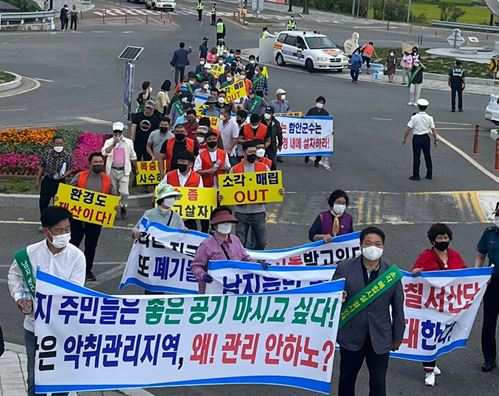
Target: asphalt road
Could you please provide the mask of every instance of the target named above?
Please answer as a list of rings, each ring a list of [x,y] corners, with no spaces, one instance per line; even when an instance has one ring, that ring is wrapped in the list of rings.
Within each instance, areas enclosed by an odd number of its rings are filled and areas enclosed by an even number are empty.
[[[461,252],[466,262],[472,264],[475,254],[474,247],[486,225],[473,198],[478,191],[494,191],[499,194],[497,183],[447,145],[442,144],[434,150],[434,181],[410,182],[411,154],[410,146],[400,146],[404,126],[415,108],[407,106],[408,93],[405,87],[367,83],[354,86],[348,81],[318,74],[309,74],[297,69],[277,69],[271,68],[270,92],[280,87],[286,88],[294,111],[305,111],[314,104],[317,95],[327,97],[326,107],[335,117],[335,153],[331,160],[331,170],[306,166],[301,159],[286,159],[282,166],[287,194],[284,204],[272,206],[273,221],[269,225],[269,247],[286,247],[307,242],[307,230],[317,213],[325,208],[328,192],[340,187],[351,192],[352,206],[357,229],[369,224],[377,224],[387,232],[386,259],[408,269],[420,251],[427,247],[426,232],[433,220],[450,222],[455,235],[452,245]],[[181,6],[169,25],[129,20],[128,26],[118,21],[109,21],[103,26],[98,19],[84,19],[79,33],[41,33],[1,34],[2,68],[40,79],[41,88],[25,94],[0,99],[0,127],[34,125],[74,126],[86,130],[108,132],[111,121],[120,119],[123,78],[123,63],[115,58],[126,44],[144,46],[145,50],[137,64],[136,87],[147,78],[157,90],[163,80],[172,77],[168,63],[179,41],[184,41],[196,50],[202,36],[207,35],[214,41],[214,31],[208,24],[198,25],[195,15],[183,15]],[[443,373],[434,389],[424,388],[422,366],[412,362],[391,360],[388,378],[388,395],[467,395],[471,394],[494,395],[499,394],[499,370],[486,375],[479,371],[481,360],[479,337],[481,318],[479,314],[467,349],[455,351],[438,360]],[[21,317],[9,297],[5,282],[7,270],[15,250],[38,240],[36,210],[0,208],[0,264],[0,321],[8,341],[22,344]],[[465,113],[449,113],[449,92],[425,90],[422,95],[431,102],[429,112],[435,117],[440,134],[455,146],[470,154],[474,124],[483,124],[483,110],[488,100],[486,96],[465,94]],[[143,207],[132,212],[130,220],[118,223],[119,228],[104,231],[100,240],[96,260],[97,283],[87,286],[109,293],[115,293],[131,242],[127,226],[142,214]],[[254,396],[259,394],[279,395],[304,395],[310,392],[278,387],[245,385],[163,389],[151,390],[156,395]],[[231,46],[239,48],[255,48],[260,29],[256,28],[241,28],[229,22],[227,26]],[[380,42],[400,42],[401,33],[396,30],[388,32],[362,25],[361,34]],[[341,42],[351,34],[352,27],[345,24],[315,24],[307,22]],[[489,171],[492,167],[492,145],[483,132],[480,141],[482,148],[478,161]],[[363,370],[358,385],[359,395],[367,394],[367,374]],[[131,294],[139,289],[129,288],[123,292]],[[338,362],[333,376],[338,376]]]

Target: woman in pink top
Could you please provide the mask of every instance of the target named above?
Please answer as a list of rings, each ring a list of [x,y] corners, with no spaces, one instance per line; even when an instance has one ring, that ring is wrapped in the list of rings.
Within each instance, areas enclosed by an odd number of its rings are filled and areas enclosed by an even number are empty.
[[[206,62],[210,64],[214,64],[216,63],[218,59],[217,53],[217,49],[218,48],[214,47],[208,52],[206,59]]]
[[[405,50],[402,59],[401,57],[400,67],[401,65],[403,71],[402,75],[403,79],[402,85],[406,85],[407,81],[410,77],[413,64],[413,58],[409,51]]]

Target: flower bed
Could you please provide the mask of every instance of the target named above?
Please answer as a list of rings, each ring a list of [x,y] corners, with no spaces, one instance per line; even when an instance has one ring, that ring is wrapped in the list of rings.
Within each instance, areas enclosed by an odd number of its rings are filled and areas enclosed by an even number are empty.
[[[72,129],[52,129],[26,129],[20,130],[10,129],[0,130],[0,176],[35,176],[39,165],[41,154],[47,149],[52,148],[52,140],[54,136],[59,136],[63,137],[65,150],[72,154],[72,168],[75,173],[88,168],[88,156],[93,152],[100,151],[105,140],[110,135],[106,135],[90,132],[81,133],[83,132]]]

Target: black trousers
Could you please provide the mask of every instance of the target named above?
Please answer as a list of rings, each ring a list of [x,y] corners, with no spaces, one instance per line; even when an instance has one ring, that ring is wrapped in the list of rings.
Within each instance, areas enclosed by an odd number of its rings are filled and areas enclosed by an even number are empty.
[[[359,71],[361,70],[357,69],[350,69],[350,75],[352,79],[352,81],[358,81]]]
[[[485,363],[493,363],[496,359],[496,329],[499,312],[499,276],[492,276],[491,281],[488,285],[483,300],[483,324],[481,337],[482,351]]]
[[[224,33],[216,33],[216,37],[217,41],[217,44],[219,39],[224,39],[225,35]]]
[[[190,219],[189,220],[185,220],[184,223],[185,227],[191,230],[198,230],[197,221],[198,220]],[[201,232],[206,233],[208,233],[209,229],[209,220],[200,220],[201,230]]]
[[[338,390],[338,396],[355,396],[355,385],[358,374],[365,358],[369,373],[369,396],[386,396],[386,376],[389,358],[389,354],[376,354],[373,349],[370,337],[368,336],[363,346],[359,351],[353,352],[341,348],[340,353],[341,357],[340,364],[340,376]]]
[[[458,109],[461,110],[463,109],[463,103],[462,96],[463,90],[462,86],[456,87],[451,85],[451,109],[455,111],[456,94],[457,92],[458,100]]]
[[[79,18],[75,17],[71,17],[70,22],[70,29],[76,31],[77,29],[77,19]]]
[[[269,147],[268,149],[267,147],[266,154],[267,156],[272,162],[271,170],[276,170],[277,168],[277,152],[272,149]]]
[[[423,153],[426,167],[427,171],[426,176],[432,177],[432,163],[430,151],[430,146],[431,140],[428,134],[422,135],[414,135],[412,139],[413,161],[413,177],[419,177],[420,169],[420,162],[421,150]]]
[[[61,181],[59,180],[54,180],[53,178],[45,176],[41,181],[40,190],[39,206],[40,210],[40,214],[49,206],[50,202],[57,192],[58,187]]]
[[[175,75],[174,80],[175,78],[175,83],[178,84],[179,82],[183,82],[185,74],[185,66],[181,67],[179,66],[175,66]]]
[[[150,155],[147,153],[146,146],[146,142],[142,143],[143,142],[136,142],[134,145],[134,150],[137,156],[137,161],[150,161],[151,159]]]
[[[85,237],[84,249],[84,253],[86,261],[86,270],[87,274],[91,273],[95,256],[95,253],[102,227],[101,225],[93,224],[85,222],[78,220],[73,220],[71,227],[71,238],[70,243],[78,247],[79,247],[84,237]]]
[[[213,27],[216,23],[216,14],[212,14],[211,17],[211,24]]]
[[[62,18],[61,21],[61,30],[67,30],[68,26],[68,19],[66,18]]]
[[[316,156],[315,159],[314,163],[317,164],[321,161],[322,157],[323,156]],[[309,160],[309,156],[305,156],[305,161],[308,162]]]
[[[198,14],[198,21],[202,21],[202,17],[203,11],[201,10],[197,10]]]

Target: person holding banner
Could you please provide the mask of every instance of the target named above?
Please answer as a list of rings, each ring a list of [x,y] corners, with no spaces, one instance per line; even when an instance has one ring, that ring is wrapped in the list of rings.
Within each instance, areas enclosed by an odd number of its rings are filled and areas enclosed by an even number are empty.
[[[75,175],[70,184],[77,187],[105,194],[110,194],[112,187],[112,178],[105,172],[104,157],[100,152],[94,152],[89,157],[90,169],[79,173]],[[72,231],[70,243],[78,247],[85,237],[85,248],[84,253],[86,261],[86,280],[95,282],[96,278],[92,271],[95,254],[96,249],[102,228],[102,225],[88,222],[84,222],[80,220],[73,220],[71,229]]]
[[[449,244],[452,239],[452,231],[446,224],[436,223],[431,226],[427,233],[428,238],[432,247],[423,251],[418,257],[412,267],[412,273],[419,276],[421,272],[460,269],[468,268],[459,253],[453,249],[449,248]],[[441,375],[441,371],[436,365],[436,360],[429,362],[423,362],[423,366],[425,373],[425,385],[434,387],[435,383],[435,376]]]
[[[275,99],[270,102],[270,106],[272,106],[276,114],[277,113],[285,113],[289,112],[291,108],[290,103],[286,98],[286,92],[284,89],[280,88],[276,90],[276,99]]]
[[[247,110],[249,114],[253,114],[262,115],[265,109],[268,104],[266,100],[262,97],[257,95],[254,86],[248,93],[248,97],[245,102],[243,106],[245,110]]]
[[[24,322],[24,335],[26,348],[28,377],[27,381],[28,389],[28,396],[35,396],[35,360],[37,345],[35,334],[35,323],[33,305],[36,292],[35,284],[36,272],[39,269],[49,274],[81,286],[85,284],[85,256],[77,247],[70,244],[72,215],[67,209],[56,206],[47,208],[42,214],[41,219],[45,240],[28,246],[16,252],[8,273],[8,284],[10,293],[20,311],[25,315]],[[52,393],[53,396],[65,396],[69,393]]]
[[[340,375],[338,390],[338,396],[350,396],[355,395],[355,386],[357,377],[364,360],[366,360],[369,373],[369,395],[386,396],[386,377],[389,359],[389,352],[398,350],[402,342],[405,329],[404,304],[404,296],[401,281],[402,273],[395,267],[390,267],[382,258],[385,240],[385,234],[378,227],[368,227],[361,232],[360,241],[362,256],[340,262],[334,275],[333,280],[345,278],[345,300],[342,307],[341,319],[337,340],[341,348]]]
[[[349,198],[345,191],[339,189],[332,192],[328,199],[330,210],[321,213],[315,220],[309,230],[309,238],[312,242],[315,241],[323,240],[328,243],[332,241],[333,237],[340,235],[351,233],[354,231],[353,226],[353,220],[351,214],[346,211],[349,204]]]
[[[167,140],[163,145],[160,151],[159,169],[162,177],[166,176],[166,170],[177,170],[178,156],[179,154],[187,151],[197,155],[193,139],[186,137],[187,133],[183,124],[177,124],[174,128],[174,139]],[[165,171],[165,162],[166,160],[166,169]]]
[[[319,96],[316,100],[316,105],[308,110],[306,114],[306,116],[329,116],[329,112],[324,109],[324,106],[326,102],[326,100],[323,96]],[[319,164],[322,158],[322,156],[316,156],[315,158],[314,165],[315,167],[319,167]],[[309,160],[309,156],[305,156],[304,160],[305,164],[308,164]]]
[[[228,154],[222,149],[218,148],[218,137],[216,133],[212,132],[208,132],[205,137],[207,149],[199,154],[196,158],[194,165],[194,171],[200,174],[203,180],[204,187],[213,187],[218,188],[218,175],[229,172],[231,167]]]
[[[499,313],[499,202],[497,202],[495,210],[492,214],[494,217],[494,225],[487,228],[483,233],[480,240],[477,245],[478,254],[475,260],[475,267],[482,267],[487,256],[488,256],[490,266],[494,265],[494,269],[483,299],[483,322],[481,338],[482,350],[484,361],[481,368],[483,372],[489,372],[496,368],[496,330]]]
[[[206,283],[213,283],[213,278],[207,271],[209,261],[218,260],[253,261],[244,248],[239,238],[235,235],[231,234],[233,224],[238,224],[238,219],[234,217],[230,208],[226,206],[220,206],[212,211],[210,221],[213,233],[199,245],[191,265],[191,271],[195,276],[198,282],[199,292],[204,295],[206,288]]]

